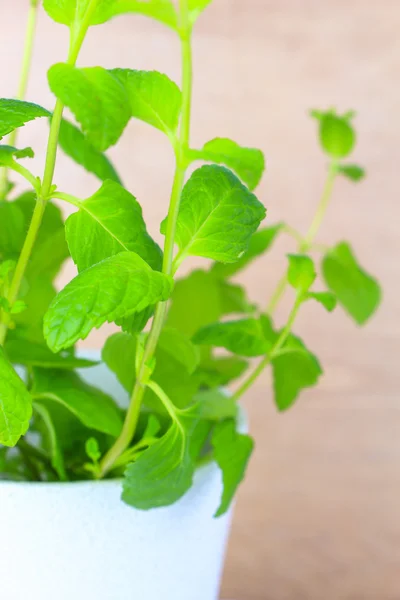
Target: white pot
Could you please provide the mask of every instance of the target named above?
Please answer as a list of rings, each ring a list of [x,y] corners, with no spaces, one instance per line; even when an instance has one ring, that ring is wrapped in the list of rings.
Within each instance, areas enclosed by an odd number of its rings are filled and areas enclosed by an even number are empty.
[[[121,482],[115,481],[64,483],[26,483],[0,482],[0,597],[5,600],[217,600],[226,544],[231,518],[231,513],[214,520],[213,515],[219,504],[222,490],[221,474],[215,464],[210,464],[197,470],[193,487],[178,503],[170,507],[143,512],[129,507],[120,500]],[[126,396],[112,375],[105,367],[101,366],[81,372],[87,380],[122,398]]]

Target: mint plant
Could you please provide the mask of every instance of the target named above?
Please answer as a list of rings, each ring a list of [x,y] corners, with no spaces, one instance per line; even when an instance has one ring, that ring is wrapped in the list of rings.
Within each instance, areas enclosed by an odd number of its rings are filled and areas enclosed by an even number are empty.
[[[225,514],[244,475],[253,447],[252,438],[238,430],[238,402],[267,367],[273,370],[273,399],[281,412],[291,407],[303,389],[316,385],[323,371],[318,359],[294,333],[295,320],[304,302],[317,302],[330,312],[339,304],[359,326],[367,322],[381,301],[378,283],[360,266],[350,245],[345,241],[327,250],[316,238],[329,205],[336,179],[342,176],[357,182],[365,176],[362,167],[347,162],[356,141],[352,112],[314,111],[320,144],[328,160],[326,184],[313,221],[305,236],[283,223],[258,229],[267,212],[254,193],[264,171],[264,153],[219,136],[197,150],[190,143],[192,87],[192,34],[195,22],[211,0],[44,0],[44,9],[55,22],[70,28],[70,43],[65,62],[51,66],[47,77],[56,101],[53,111],[24,99],[29,71],[38,0],[31,0],[25,55],[18,98],[0,100],[0,137],[11,136],[0,148],[1,182],[0,224],[0,478],[25,481],[68,481],[123,477],[123,501],[141,510],[175,503],[191,487],[197,465],[214,459],[222,471],[224,490],[216,515]],[[125,12],[149,16],[171,28],[180,39],[182,60],[181,88],[162,72],[79,67],[79,52],[91,28]],[[138,199],[126,188],[104,152],[118,141],[131,118],[142,120],[169,138],[176,165],[169,206],[160,228],[165,240],[162,251],[148,232]],[[292,235],[296,246],[288,258],[288,266],[265,308],[256,306],[232,278],[271,248],[277,236]],[[74,344],[108,321],[122,328],[105,342],[101,358],[131,396],[127,410],[121,409],[114,398],[83,381],[80,371],[97,363],[77,357]],[[98,190],[89,198],[76,197],[56,186],[56,159],[58,147],[102,182]],[[50,122],[44,174],[33,173],[26,167],[34,150],[17,148],[17,129],[37,118]],[[283,329],[273,321],[276,307],[288,287],[294,289],[294,303]],[[56,294],[53,280],[69,255],[79,271],[65,288]],[[206,266],[180,279],[179,268],[189,256],[204,257]],[[58,204],[71,203],[77,210],[64,222]],[[26,181],[29,189],[17,194],[10,175]],[[230,395],[223,389],[239,378],[241,382]],[[312,256],[322,251],[319,275]],[[63,118],[65,106],[74,116],[75,124]],[[195,162],[205,162],[188,177],[188,168]]]

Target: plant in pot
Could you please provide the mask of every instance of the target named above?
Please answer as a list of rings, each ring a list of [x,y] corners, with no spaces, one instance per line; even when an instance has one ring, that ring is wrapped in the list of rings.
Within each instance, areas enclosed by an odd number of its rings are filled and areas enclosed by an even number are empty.
[[[314,218],[305,236],[284,224],[260,226],[267,212],[253,192],[265,171],[263,153],[219,136],[197,149],[190,144],[192,84],[192,33],[195,22],[211,0],[44,0],[44,9],[53,20],[70,28],[70,43],[65,62],[51,66],[47,77],[57,102],[53,111],[24,100],[39,1],[31,0],[24,60],[18,99],[0,99],[0,137],[10,136],[0,147],[1,180],[0,225],[0,526],[3,542],[0,576],[3,595],[11,600],[59,598],[216,600],[232,503],[254,447],[238,402],[265,369],[273,369],[273,395],[278,410],[290,408],[303,388],[315,385],[323,372],[318,359],[294,333],[295,319],[304,302],[318,302],[331,312],[339,303],[358,324],[365,323],[380,303],[379,284],[360,267],[347,241],[327,250],[315,241],[327,209],[337,176],[359,181],[365,173],[359,166],[345,162],[356,142],[351,113],[313,112],[328,164],[326,184]],[[157,19],[173,30],[181,41],[182,86],[157,71],[79,67],[79,51],[90,28],[121,14],[136,13]],[[117,142],[131,118],[142,120],[169,137],[176,162],[170,201],[160,228],[165,240],[162,251],[147,231],[139,201],[126,189],[104,152]],[[231,279],[269,249],[278,235],[292,235],[297,245],[266,309],[253,305],[243,288]],[[102,181],[90,198],[78,198],[56,186],[57,147]],[[38,117],[50,122],[43,176],[32,173],[27,166],[32,148],[17,149],[17,129]],[[74,350],[77,342],[108,321],[122,329],[107,339],[101,356],[83,356]],[[294,302],[284,327],[273,322],[275,308],[288,287],[294,290]],[[69,255],[77,267],[77,276],[56,294],[54,279]],[[180,264],[193,255],[209,260],[205,267],[179,279]],[[315,287],[317,273],[311,252],[323,252],[320,271],[326,288]],[[28,191],[16,193],[11,174],[28,182]],[[59,204],[70,203],[77,209],[64,223]],[[63,118],[65,106],[73,113],[75,124]],[[225,391],[237,379],[234,392]]]

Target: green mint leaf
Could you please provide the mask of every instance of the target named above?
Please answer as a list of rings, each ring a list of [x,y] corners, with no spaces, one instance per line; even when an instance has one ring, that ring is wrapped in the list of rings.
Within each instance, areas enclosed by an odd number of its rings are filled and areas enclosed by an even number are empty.
[[[317,277],[313,260],[309,256],[303,255],[288,254],[289,261],[288,278],[290,285],[300,292],[306,292],[312,285]]]
[[[126,69],[115,69],[110,72],[125,88],[130,101],[131,112],[131,116],[141,120],[164,132],[168,135],[172,135],[176,132],[178,125],[182,102],[182,95],[178,86],[165,75],[156,71],[141,71]]]
[[[79,211],[71,215],[66,222],[66,237],[71,255],[80,272],[103,260],[124,251],[135,252],[153,268],[159,271],[162,261],[162,253],[159,247],[148,234],[142,214],[142,210],[135,197],[117,183],[107,180],[94,195],[80,203]]]
[[[321,112],[317,111],[312,111],[311,115],[319,120],[319,136],[321,145],[324,151],[330,156],[335,159],[341,159],[349,155],[352,151],[356,142],[356,134],[350,122],[353,114],[346,114],[342,116],[337,115],[334,111]]]
[[[190,440],[196,423],[195,419],[179,416],[179,422],[174,421],[164,436],[141,454],[135,462],[129,465],[125,473],[122,498],[124,502],[137,509],[144,510],[173,504],[187,492],[192,485],[194,470],[194,463],[190,454]]]
[[[251,357],[264,356],[271,348],[270,343],[265,339],[262,325],[258,319],[242,319],[244,320],[230,321],[208,325],[199,330],[193,337],[193,342],[196,344],[220,347],[240,356]]]
[[[135,13],[155,19],[174,29],[177,29],[178,25],[177,13],[171,0],[116,0],[115,6],[113,8],[113,15],[128,13]]]
[[[44,0],[43,4],[44,8],[50,17],[56,22],[70,26],[79,24],[83,21],[86,12],[90,4],[90,0]],[[114,12],[114,7],[118,4],[118,0],[97,0],[97,7],[91,20],[91,24],[95,25],[103,23],[110,19]]]
[[[365,170],[361,167],[357,165],[350,164],[338,165],[338,172],[346,177],[351,180],[355,182],[361,181],[365,176]]]
[[[60,404],[70,412],[86,427],[115,437],[119,435],[122,425],[122,417],[119,409],[111,397],[94,387],[87,384],[74,372],[62,370],[40,369],[34,369],[34,383],[32,391],[34,402],[44,400]]]
[[[42,431],[42,442],[49,450],[52,465],[59,477],[60,481],[67,481],[67,477],[65,469],[63,454],[59,442],[56,429],[50,412],[44,403],[36,402],[34,404],[35,411],[39,416],[43,422],[44,428]]]
[[[250,191],[226,168],[213,165],[207,165],[195,171],[183,189],[182,197],[177,221],[176,242],[179,247],[181,256],[195,255],[223,262],[235,262],[247,248],[251,237],[265,217],[266,211],[264,207]],[[161,226],[161,232],[165,234],[166,224],[165,219]]]
[[[236,418],[238,410],[237,402],[230,396],[218,389],[213,389],[200,392],[194,396],[193,402],[199,405],[200,414],[202,419],[214,421],[218,421],[230,418]]]
[[[26,433],[32,413],[32,399],[24,384],[17,374],[12,366],[7,359],[2,348],[0,348],[0,444],[11,447],[16,445],[20,437]]]
[[[104,151],[118,141],[130,118],[131,114],[128,95],[124,87],[112,73],[100,67],[79,69],[67,64],[59,63],[51,67],[48,73],[49,84],[52,91],[73,113],[80,124],[88,142],[99,151]]]
[[[14,202],[0,201],[0,258],[17,257],[23,244],[26,233],[24,216],[19,206]]]
[[[364,324],[374,313],[380,304],[381,298],[381,290],[378,282],[359,265],[355,256],[349,244],[345,242],[342,242],[325,255],[322,264],[322,270],[323,276],[328,287],[335,295],[339,303],[352,318],[360,325]]]
[[[8,99],[0,98],[0,139],[28,122],[40,117],[46,117],[50,116],[50,112],[36,104],[14,99]]]
[[[116,319],[115,323],[122,328],[123,332],[132,334],[133,335],[142,332],[149,320],[154,314],[155,306],[150,306],[143,310],[128,317],[120,319]]]
[[[283,348],[282,354],[278,355],[272,360],[275,403],[279,410],[283,411],[289,408],[297,398],[302,389],[316,385],[322,373],[322,370],[318,360],[305,346],[301,340],[293,335],[291,335],[286,342]]]
[[[211,4],[212,0],[188,0],[188,5],[190,13],[190,19],[192,23],[193,24],[194,24],[202,12],[206,9],[209,4]]]
[[[332,312],[335,308],[337,304],[337,299],[335,295],[329,292],[308,292],[306,298],[309,299],[313,299],[319,302],[328,312]]]
[[[284,226],[283,224],[278,224],[273,226],[261,229],[257,231],[251,236],[248,248],[236,263],[230,263],[226,264],[220,263],[215,263],[212,268],[212,270],[219,278],[229,278],[241,271],[245,268],[254,260],[269,250],[278,235]]]
[[[234,356],[232,357],[220,357],[216,358],[210,357],[204,360],[199,368],[198,373],[202,383],[206,386],[211,388],[223,386],[227,385],[244,374],[248,367],[248,363],[244,360]]]
[[[6,353],[11,363],[31,367],[37,367],[55,369],[71,370],[81,368],[86,368],[95,366],[98,362],[76,357],[72,354],[68,352],[63,352],[56,354],[52,353],[46,346],[27,340],[15,339],[9,338],[6,343],[5,348]]]
[[[33,158],[34,154],[33,150],[29,147],[19,150],[14,147],[5,145],[0,145],[0,165],[11,165],[15,157],[17,159],[28,158]]]
[[[105,154],[99,151],[91,144],[80,130],[72,124],[63,119],[61,124],[59,136],[59,144],[65,154],[67,155],[89,172],[93,173],[97,177],[102,181],[109,179],[121,184],[120,179],[112,164]]]
[[[222,472],[223,478],[223,492],[220,505],[214,517],[220,517],[228,511],[237,489],[245,475],[246,468],[254,448],[254,442],[250,436],[238,433],[236,430],[236,424],[234,420],[228,420],[217,424],[214,430],[212,438],[212,443],[214,451],[214,457]]]
[[[167,324],[172,327],[178,329],[190,337],[199,329],[208,324],[217,322],[222,315],[243,312],[249,312],[252,307],[245,295],[245,291],[239,286],[232,285],[223,281],[211,271],[196,270],[189,274],[186,278],[178,280],[175,285],[171,298],[172,302],[168,313]]]
[[[54,299],[44,319],[44,336],[50,348],[55,352],[71,346],[79,339],[85,339],[93,328],[98,328],[106,322],[112,322],[140,311],[160,301],[166,301],[170,295],[173,283],[171,278],[154,271],[137,255],[131,252],[123,252],[105,260],[82,272],[69,283]]]
[[[263,153],[257,149],[244,147],[240,146],[235,142],[227,138],[215,138],[204,145],[202,150],[192,152],[195,158],[209,162],[225,165],[237,174],[240,179],[247,185],[250,190],[254,190],[258,185],[265,169],[265,159]]]

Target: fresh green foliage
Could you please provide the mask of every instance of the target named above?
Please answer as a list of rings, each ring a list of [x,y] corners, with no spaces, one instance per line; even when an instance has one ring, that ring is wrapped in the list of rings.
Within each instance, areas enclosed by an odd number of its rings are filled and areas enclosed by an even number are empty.
[[[172,287],[172,282],[168,277],[151,269],[147,263],[133,252],[123,252],[102,261],[83,271],[68,284],[54,299],[44,319],[44,335],[49,346],[55,353],[71,346],[80,339],[85,339],[93,328],[97,328],[106,322],[111,322],[141,311],[159,301],[168,300]]]
[[[322,370],[317,358],[306,348],[301,340],[292,334],[287,340],[281,352],[272,360],[275,402],[279,410],[283,411],[289,408],[297,398],[301,390],[315,385],[322,374]]]
[[[155,71],[138,71],[126,69],[116,69],[110,72],[125,88],[129,99],[132,117],[139,119],[162,131],[168,135],[174,135],[178,126],[182,102],[182,96],[178,86],[165,75]]]
[[[323,276],[328,287],[336,296],[339,303],[359,325],[364,324],[373,314],[379,305],[381,297],[381,291],[376,279],[363,270],[357,261],[349,244],[345,242],[342,242],[326,254],[323,260],[322,265]]]
[[[66,237],[71,255],[79,270],[82,271],[110,257],[122,252],[135,252],[153,268],[157,270],[161,269],[162,253],[159,247],[150,237],[147,232],[140,205],[132,195],[119,184],[111,181],[106,181],[94,195],[78,204],[79,210],[68,218],[66,222]]]
[[[32,399],[24,384],[15,371],[7,359],[2,349],[0,349],[0,443],[6,446],[14,446],[20,437],[25,434],[28,428],[32,410]]]
[[[306,292],[314,282],[316,278],[316,274],[314,264],[312,259],[305,255],[292,255],[294,254],[288,256],[289,260],[288,279],[290,285],[300,292]]]
[[[270,348],[270,343],[265,337],[261,322],[257,319],[242,319],[244,320],[230,321],[209,325],[199,330],[194,336],[193,341],[198,344],[213,346],[223,348],[241,356],[250,357],[255,357],[267,354]]]
[[[34,374],[34,383],[32,393],[33,401],[44,399],[61,404],[77,417],[86,427],[114,436],[119,434],[122,424],[121,414],[111,397],[99,390],[87,384],[75,373],[63,370],[35,369]]]
[[[190,439],[197,420],[192,416],[187,416],[180,413],[173,421],[169,429],[165,435],[137,458],[136,462],[132,463],[126,470],[123,486],[123,500],[131,506],[144,510],[157,507],[170,505],[174,503],[185,494],[192,484],[195,465],[190,452]]]
[[[0,98],[0,140],[2,138],[16,129],[37,118],[42,117],[50,116],[50,114],[47,110],[36,104],[13,99],[8,99]]]
[[[235,142],[227,138],[215,138],[204,145],[201,151],[193,151],[193,158],[199,159],[209,162],[225,165],[234,171],[251,190],[255,189],[259,183],[265,168],[265,161],[263,153],[259,150],[240,146]]]
[[[226,420],[217,425],[213,433],[212,442],[215,460],[222,471],[224,487],[220,505],[215,516],[221,516],[228,510],[238,487],[244,477],[247,465],[254,447],[254,441],[247,435],[238,433],[236,429],[236,424],[234,420]]]
[[[103,181],[107,179],[112,180],[118,183],[122,183],[112,164],[105,154],[100,152],[91,144],[80,130],[68,121],[64,119],[61,124],[59,138],[59,144],[63,151],[78,164],[84,167],[87,171],[92,173]]]
[[[129,98],[124,86],[112,73],[100,67],[79,69],[71,65],[60,63],[51,67],[48,74],[50,87],[53,92],[73,113],[80,124],[88,142],[99,151],[103,151],[116,143],[123,132],[131,116]]]
[[[235,262],[247,248],[251,237],[265,216],[265,208],[249,190],[226,168],[215,166],[204,166],[196,171],[191,177],[183,190],[177,223],[177,227],[175,240],[180,250],[178,257],[179,262],[188,255],[201,256],[223,262]],[[161,229],[162,233],[166,233],[166,221],[163,221]],[[221,228],[221,222],[229,223],[229,228]]]
[[[212,0],[43,0],[44,9],[53,20],[70,28],[64,61],[50,67],[48,81],[56,100],[53,112],[24,100],[0,99],[0,137],[10,134],[0,149],[0,480],[63,482],[111,477],[123,478],[123,501],[141,511],[169,505],[180,499],[192,485],[196,469],[211,462],[222,471],[223,491],[216,517],[228,512],[253,450],[254,442],[246,433],[239,402],[267,368],[272,372],[274,402],[280,412],[289,408],[306,389],[317,384],[323,372],[317,358],[295,334],[296,320],[305,302],[316,301],[330,313],[338,302],[360,325],[366,322],[379,305],[381,293],[376,280],[360,267],[349,244],[343,242],[322,252],[322,287],[314,256],[323,246],[317,238],[339,176],[358,183],[366,172],[350,158],[356,142],[353,112],[340,114],[334,110],[314,111],[321,148],[328,160],[326,184],[309,229],[304,235],[283,222],[259,227],[267,211],[254,192],[266,168],[262,151],[219,136],[196,148],[190,140],[193,84],[192,35],[196,21]],[[92,28],[121,14],[147,16],[170,28],[181,46],[182,74],[179,88],[168,76],[157,71],[141,71],[125,60],[125,68],[81,67],[80,50]],[[127,191],[105,151],[118,142],[131,118],[164,132],[176,162],[167,216],[161,224],[163,251],[149,234],[135,187]],[[265,256],[279,236],[289,235],[296,244],[288,257],[288,268],[260,306],[249,297],[239,277],[250,264],[259,260],[259,297],[267,276]],[[100,365],[77,354],[74,345],[107,322],[121,328],[106,339],[101,358],[125,389],[127,398],[114,398],[86,382],[96,380]],[[89,197],[58,187],[57,148],[101,182],[101,187]],[[46,147],[18,149],[18,128],[42,116],[51,125]],[[30,19],[20,91],[27,87],[35,19]],[[288,286],[294,304],[279,328],[274,321],[275,311]],[[58,294],[62,265],[71,257],[77,268],[77,275]],[[200,266],[183,276],[179,272],[182,263],[192,256],[200,258]],[[34,152],[45,157],[43,173],[35,172]],[[29,185],[28,191],[18,195],[14,187],[21,177]],[[66,221],[59,203],[73,205]],[[158,178],[158,165],[148,163],[154,178]],[[133,160],[141,150],[137,143],[128,158]],[[69,109],[75,121],[64,120],[64,109]],[[194,162],[208,163],[188,174]],[[234,393],[223,389],[236,381]],[[153,199],[143,198],[145,211]],[[70,180],[79,183],[71,169]],[[40,9],[35,1],[30,11]]]

